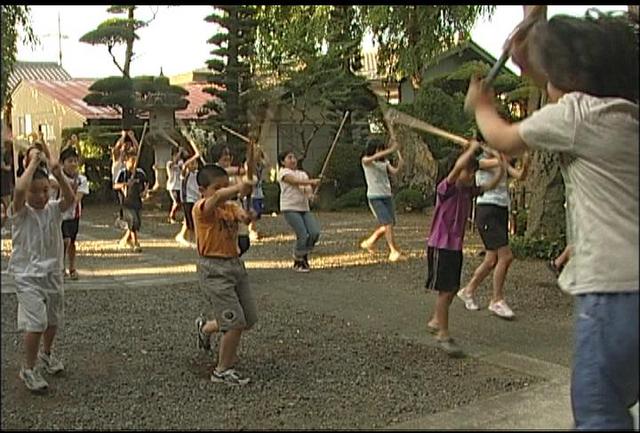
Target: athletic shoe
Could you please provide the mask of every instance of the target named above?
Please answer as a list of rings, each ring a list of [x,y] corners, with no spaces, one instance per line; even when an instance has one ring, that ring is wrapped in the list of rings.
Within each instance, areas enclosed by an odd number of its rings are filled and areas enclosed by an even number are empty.
[[[44,352],[40,351],[38,354],[38,358],[44,365],[45,371],[50,374],[56,374],[61,372],[64,370],[64,366],[62,362],[52,353],[48,355]]]
[[[489,305],[488,309],[495,314],[500,317],[506,319],[512,319],[515,315],[513,312],[503,299],[500,301],[496,302]]]
[[[197,339],[197,348],[202,350],[209,351],[211,348],[210,335],[206,334],[202,329],[206,322],[205,318],[202,316],[200,316],[195,320]]]
[[[457,358],[463,357],[464,353],[461,348],[457,345],[453,339],[449,337],[445,339],[437,339],[438,348],[439,347],[447,353],[450,357]]]
[[[215,368],[212,373],[210,378],[212,382],[219,383],[224,383],[231,386],[239,386],[248,384],[250,382],[250,378],[241,376],[236,370],[232,368],[228,368],[222,372],[218,372]]]
[[[35,369],[26,369],[22,366],[19,373],[19,378],[24,382],[26,387],[30,390],[36,392],[43,391],[48,388],[48,384],[38,371],[34,368]]]
[[[460,289],[457,293],[458,298],[462,300],[464,303],[466,309],[469,310],[474,311],[479,310],[479,308],[474,299],[472,295],[468,295],[464,289]]]

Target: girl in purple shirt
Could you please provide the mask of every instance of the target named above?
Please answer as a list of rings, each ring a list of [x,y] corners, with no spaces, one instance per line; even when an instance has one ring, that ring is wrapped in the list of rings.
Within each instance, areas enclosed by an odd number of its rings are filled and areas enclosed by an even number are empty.
[[[438,345],[452,357],[458,357],[464,354],[449,335],[448,326],[448,313],[449,307],[459,288],[462,268],[462,249],[467,219],[469,215],[473,197],[496,187],[504,172],[504,164],[498,167],[496,175],[486,184],[481,186],[475,186],[475,172],[479,165],[474,155],[480,146],[478,141],[472,140],[470,145],[457,160],[447,177],[438,184],[436,205],[427,246],[428,275],[425,288],[438,291],[435,313],[427,325],[430,332],[435,333]]]

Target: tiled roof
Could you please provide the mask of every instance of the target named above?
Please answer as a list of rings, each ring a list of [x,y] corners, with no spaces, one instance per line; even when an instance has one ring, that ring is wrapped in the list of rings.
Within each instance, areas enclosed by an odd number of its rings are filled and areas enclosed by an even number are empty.
[[[61,66],[54,62],[34,62],[16,61],[13,70],[8,79],[8,88],[10,92],[14,89],[17,84],[22,80],[69,80],[72,78]]]
[[[60,103],[74,110],[87,119],[116,119],[121,117],[120,112],[110,107],[90,106],[82,100],[89,92],[89,87],[97,80],[93,79],[72,79],[61,81],[39,80],[32,80],[26,79],[23,84],[32,86],[44,93],[55,99]],[[214,111],[209,111],[206,116],[198,116],[204,104],[214,97],[208,93],[204,92],[203,88],[211,86],[208,84],[189,83],[181,86],[190,93],[185,97],[189,100],[189,104],[187,108],[176,112],[176,119],[198,119],[207,117],[214,113]]]
[[[77,79],[71,79],[63,81],[37,80],[24,80],[24,85],[28,84],[55,99],[60,103],[74,110],[87,119],[116,119],[121,117],[118,111],[110,107],[91,106],[82,100],[89,93],[88,89],[95,80]]]
[[[199,119],[208,117],[214,114],[215,110],[210,110],[203,116],[199,116],[199,114],[204,114],[203,107],[206,103],[213,99],[213,95],[206,92],[202,89],[213,86],[211,84],[193,83],[186,83],[188,84],[179,85],[189,92],[189,95],[185,97],[189,100],[189,104],[185,110],[176,111],[176,119]]]

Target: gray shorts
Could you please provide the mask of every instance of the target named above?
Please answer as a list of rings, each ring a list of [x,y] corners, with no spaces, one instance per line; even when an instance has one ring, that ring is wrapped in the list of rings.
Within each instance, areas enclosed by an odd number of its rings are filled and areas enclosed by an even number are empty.
[[[249,329],[257,322],[257,307],[249,285],[248,275],[243,261],[238,258],[215,258],[199,257],[197,264],[200,289],[213,307],[214,315],[222,332],[233,329]]]
[[[29,332],[43,332],[50,326],[61,326],[63,317],[63,307],[64,295],[61,272],[50,273],[43,277],[35,276],[14,275],[18,305],[17,322],[18,330]]]

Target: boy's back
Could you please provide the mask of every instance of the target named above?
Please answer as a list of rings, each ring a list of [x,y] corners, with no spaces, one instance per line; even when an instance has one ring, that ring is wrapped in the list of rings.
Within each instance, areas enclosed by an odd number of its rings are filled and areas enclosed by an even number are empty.
[[[232,202],[227,202],[214,208],[212,215],[203,215],[204,198],[195,203],[192,214],[193,213],[198,252],[200,256],[226,258],[238,257],[237,237],[239,225],[238,218],[239,206]]]

